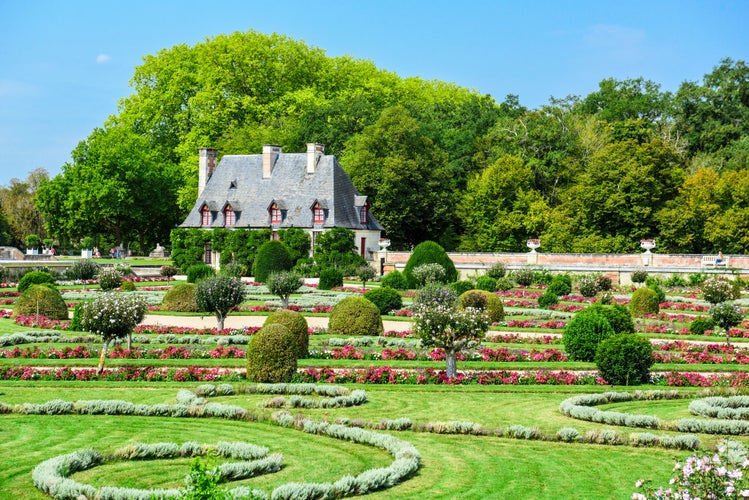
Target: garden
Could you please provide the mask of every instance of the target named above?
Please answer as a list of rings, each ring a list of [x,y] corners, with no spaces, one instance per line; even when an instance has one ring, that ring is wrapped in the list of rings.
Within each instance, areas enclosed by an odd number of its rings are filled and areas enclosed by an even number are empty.
[[[177,281],[170,269],[151,279],[127,278],[123,270],[101,270],[95,278],[50,280],[40,271],[0,290],[0,414],[5,438],[0,446],[0,490],[19,498],[217,498],[548,498],[673,498],[656,488],[720,488],[724,497],[749,495],[744,474],[749,431],[749,326],[745,281],[702,275],[654,278],[639,270],[632,286],[614,286],[603,274],[557,275],[532,267],[509,272],[500,266],[482,275],[459,281],[434,264],[420,264],[409,277],[394,271],[381,280],[362,271],[332,287],[304,283],[293,273],[275,273],[256,281],[195,271]]]

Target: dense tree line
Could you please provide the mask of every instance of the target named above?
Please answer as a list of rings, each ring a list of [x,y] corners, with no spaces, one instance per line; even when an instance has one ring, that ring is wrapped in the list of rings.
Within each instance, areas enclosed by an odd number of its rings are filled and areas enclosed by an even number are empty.
[[[259,153],[263,143],[281,144],[286,152],[304,151],[306,142],[324,143],[328,154],[336,154],[359,190],[370,196],[372,212],[386,225],[394,249],[408,248],[424,240],[438,241],[444,248],[471,251],[524,251],[527,238],[541,238],[543,251],[625,252],[638,250],[641,238],[657,238],[659,250],[678,252],[747,252],[749,245],[749,70],[743,61],[723,60],[699,82],[684,82],[676,93],[663,92],[657,83],[640,78],[621,81],[606,78],[590,96],[553,99],[538,109],[527,109],[512,95],[497,103],[492,97],[443,82],[399,77],[368,62],[347,57],[329,58],[323,51],[281,35],[264,35],[252,31],[218,36],[193,46],[179,45],[146,57],[131,81],[134,93],[121,101],[119,111],[78,146],[60,175],[40,182],[34,198],[50,235],[74,246],[86,235],[114,243],[131,242],[142,251],[168,239],[169,230],[183,219],[197,197],[197,148],[218,147],[220,155]],[[7,220],[6,198],[0,196]],[[8,220],[14,238],[18,229]]]

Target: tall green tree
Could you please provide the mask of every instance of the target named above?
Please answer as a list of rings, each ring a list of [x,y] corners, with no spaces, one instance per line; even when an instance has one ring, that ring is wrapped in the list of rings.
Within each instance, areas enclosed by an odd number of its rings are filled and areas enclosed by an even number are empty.
[[[40,168],[32,171],[24,181],[17,178],[12,178],[8,186],[0,188],[0,203],[5,221],[5,227],[0,230],[0,234],[5,233],[4,244],[22,247],[26,237],[31,234],[36,234],[42,239],[47,238],[42,215],[36,206],[36,194],[39,186],[49,178],[47,171]]]

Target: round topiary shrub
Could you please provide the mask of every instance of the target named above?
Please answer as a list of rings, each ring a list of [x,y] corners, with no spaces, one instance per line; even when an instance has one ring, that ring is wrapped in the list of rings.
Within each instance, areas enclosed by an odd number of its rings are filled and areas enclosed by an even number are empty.
[[[394,270],[382,277],[381,282],[381,286],[388,287],[398,290],[408,290],[408,284],[406,279],[402,272]]]
[[[424,241],[415,247],[404,269],[403,273],[406,278],[409,288],[418,288],[417,283],[412,273],[415,268],[425,264],[436,263],[441,265],[445,271],[444,283],[450,283],[457,280],[458,274],[454,264],[445,251],[440,245],[432,241]]]
[[[66,278],[70,280],[93,280],[97,275],[99,271],[99,266],[92,259],[82,259],[74,262],[72,266],[65,271]]]
[[[618,334],[601,341],[595,355],[595,361],[600,376],[610,384],[615,385],[635,385],[650,382],[650,369],[653,363],[652,355],[653,351],[652,344],[646,339],[634,334]]]
[[[583,310],[575,315],[571,321],[564,327],[562,338],[566,352],[570,358],[575,361],[587,361],[589,362],[594,360],[598,344],[605,339],[615,334],[614,331],[606,317],[594,310]]]
[[[716,327],[712,319],[712,318],[700,316],[696,318],[691,322],[689,326],[689,330],[690,334],[697,335],[705,335],[706,330],[712,330]]]
[[[335,268],[325,268],[320,271],[320,275],[318,285],[318,289],[325,290],[329,290],[343,285],[343,273]]]
[[[264,283],[268,276],[273,272],[290,271],[294,264],[286,245],[280,241],[275,240],[271,240],[262,244],[258,249],[253,265],[253,275],[255,280],[259,282]]]
[[[365,298],[360,296],[352,296],[342,300],[334,307],[329,319],[328,330],[328,334],[339,335],[378,335],[383,332],[383,324],[377,306]]]
[[[722,277],[712,277],[704,280],[701,286],[701,290],[703,294],[703,299],[712,304],[716,304],[730,300],[733,296],[733,287],[730,281]]]
[[[572,282],[571,277],[567,274],[561,274],[553,277],[552,281],[545,291],[548,293],[552,293],[557,296],[562,296],[571,294],[572,288]]]
[[[375,304],[382,316],[401,309],[403,304],[402,298],[399,292],[392,288],[381,286],[381,287],[369,290],[364,295],[365,298]]]
[[[515,287],[515,282],[512,277],[506,275],[505,277],[497,279],[497,286],[498,290],[506,291],[510,290]]]
[[[282,309],[275,312],[267,317],[263,325],[278,324],[285,326],[296,339],[296,358],[303,358],[307,356],[309,345],[309,328],[306,319],[298,312],[286,309]]]
[[[162,301],[161,306],[161,311],[186,312],[199,312],[199,308],[196,299],[196,289],[197,285],[193,283],[178,283],[170,288],[166,293]]]
[[[261,328],[253,337],[247,349],[247,367],[246,376],[249,381],[260,383],[283,383],[291,381],[297,369],[297,358],[298,346],[296,337],[284,324],[272,323]]]
[[[20,293],[25,292],[30,286],[35,285],[46,284],[55,285],[55,278],[50,273],[43,271],[30,271],[23,275],[18,284],[17,289]]]
[[[467,280],[462,280],[451,283],[449,287],[459,296],[468,291],[476,288],[472,282]]]
[[[513,272],[512,276],[514,280],[518,285],[526,287],[531,286],[534,282],[534,271],[530,268],[522,268]]]
[[[599,313],[606,317],[616,334],[627,333],[635,333],[635,326],[629,309],[621,304],[616,304],[605,305],[596,303],[591,305],[588,309]]]
[[[544,309],[549,309],[551,305],[555,305],[559,303],[559,298],[557,294],[552,290],[547,289],[543,295],[539,296],[537,300],[539,308]]]
[[[630,311],[633,317],[643,317],[648,314],[657,314],[659,311],[660,300],[659,300],[657,292],[647,286],[636,290],[632,295],[630,302]]]
[[[121,291],[126,292],[132,292],[136,290],[136,288],[135,284],[131,281],[123,281],[120,287],[119,287]]]
[[[188,283],[197,283],[202,280],[216,276],[216,273],[214,268],[207,264],[202,263],[200,264],[194,264],[188,267],[186,273],[186,278]]]
[[[179,270],[176,266],[170,265],[165,265],[160,267],[159,274],[162,276],[168,278],[166,279],[170,279],[173,277],[178,274]]]
[[[498,289],[497,284],[497,280],[489,275],[484,275],[479,277],[476,281],[476,289],[484,290],[490,292],[496,292]]]
[[[122,273],[117,269],[109,267],[100,269],[99,273],[97,277],[100,288],[105,291],[111,291],[121,286],[122,282]]]
[[[49,284],[41,284],[39,285],[30,285],[16,301],[13,310],[13,316],[44,316],[51,319],[64,320],[68,320],[68,312],[66,304],[59,291]]]
[[[461,308],[471,307],[485,312],[488,317],[490,322],[495,323],[504,320],[504,304],[501,298],[494,293],[478,289],[474,289],[461,294],[458,299],[458,303]]]

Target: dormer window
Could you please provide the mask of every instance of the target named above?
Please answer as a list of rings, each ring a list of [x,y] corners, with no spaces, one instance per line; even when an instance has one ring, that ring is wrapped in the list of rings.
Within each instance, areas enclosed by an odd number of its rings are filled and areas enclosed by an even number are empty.
[[[235,225],[236,220],[235,213],[231,205],[227,205],[224,211],[224,225],[227,227],[231,227]]]
[[[270,214],[271,225],[275,226],[281,224],[282,220],[282,212],[280,208],[277,203],[272,203],[269,210]]]
[[[313,224],[316,226],[320,226],[324,224],[325,216],[324,211],[320,203],[316,203],[313,207]]]
[[[369,205],[368,203],[360,207],[360,223],[365,226],[368,222],[368,213]]]
[[[204,226],[210,226],[212,222],[211,212],[208,206],[204,205],[201,210],[201,225]]]

